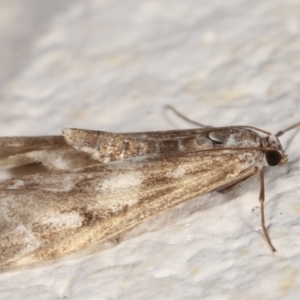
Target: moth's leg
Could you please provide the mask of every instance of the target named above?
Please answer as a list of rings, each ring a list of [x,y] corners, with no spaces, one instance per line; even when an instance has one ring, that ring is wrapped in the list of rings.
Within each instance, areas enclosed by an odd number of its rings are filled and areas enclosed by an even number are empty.
[[[264,177],[263,170],[261,170],[259,171],[260,181],[260,190],[259,197],[261,212],[261,225],[266,239],[270,247],[273,252],[276,252],[276,248],[273,246],[269,236],[265,225],[264,206],[265,197],[264,188]]]
[[[190,119],[178,111],[172,106],[170,105],[166,105],[165,108],[167,110],[169,109],[170,110],[174,113],[179,117],[184,120],[192,124],[197,126],[202,127],[212,128],[214,126],[203,125],[205,124],[200,123]]]
[[[273,245],[268,234],[265,224],[264,205],[265,196],[264,191],[264,177],[263,170],[258,170],[258,168],[256,167],[251,167],[240,174],[234,181],[229,184],[226,184],[218,188],[217,191],[224,190],[225,190],[232,187],[237,184],[254,176],[259,174],[260,180],[260,190],[259,197],[261,212],[261,224],[263,231],[265,237],[270,247],[273,252],[276,252],[276,248]]]

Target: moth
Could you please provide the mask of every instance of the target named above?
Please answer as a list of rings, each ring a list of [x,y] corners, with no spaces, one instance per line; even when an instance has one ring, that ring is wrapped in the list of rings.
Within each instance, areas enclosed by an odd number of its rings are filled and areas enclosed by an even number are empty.
[[[274,135],[263,130],[250,126],[211,127],[196,123],[203,128],[152,132],[118,133],[69,128],[62,130],[62,136],[18,137],[0,137],[0,168],[7,169],[39,163],[46,167],[42,172],[1,180],[0,185],[0,264],[1,268],[19,266],[53,259],[73,252],[112,237],[133,227],[148,217],[188,200],[212,191],[223,190],[254,176],[260,176],[260,191],[261,223],[265,238],[272,251],[276,251],[266,229],[264,217],[264,166],[275,166],[287,162],[287,157],[283,150],[278,137],[287,131],[300,125],[299,123]],[[180,114],[172,108],[175,113]]]

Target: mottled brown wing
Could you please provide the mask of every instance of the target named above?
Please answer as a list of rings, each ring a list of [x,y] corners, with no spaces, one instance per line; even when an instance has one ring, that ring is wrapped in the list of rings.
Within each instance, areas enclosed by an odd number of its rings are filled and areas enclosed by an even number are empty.
[[[212,130],[210,129],[175,130],[173,131],[148,132],[134,133],[116,133],[78,129],[64,129],[63,134],[68,144],[80,151],[90,154],[92,158],[104,163],[121,160],[134,158],[147,159],[153,157],[164,156],[170,154],[182,156],[183,154],[211,148],[211,142],[204,133]]]
[[[64,129],[63,134],[68,144],[78,150],[89,154],[94,159],[104,163],[135,158],[148,160],[152,157],[179,156],[184,156],[196,152],[200,155],[205,155],[205,153],[201,154],[202,151],[210,150],[222,150],[222,148],[232,148],[259,147],[261,142],[261,136],[251,128],[243,126],[231,126],[229,127],[183,130],[152,132],[130,133],[116,133],[78,129]]]
[[[95,164],[95,161],[91,159],[89,155],[85,153],[76,151],[75,149],[67,144],[63,136],[41,136],[37,137],[0,137],[0,168],[5,169],[13,168],[34,163],[40,163],[50,169],[60,170],[64,170],[80,168],[94,164]]]
[[[24,137],[14,137],[0,138],[0,168],[11,168],[36,162],[41,163],[49,169],[60,170],[68,170],[90,166],[98,162],[104,163],[125,160],[135,158],[147,160],[152,157],[179,156],[189,155],[189,153],[200,152],[204,150],[218,149],[225,146],[230,136],[239,136],[234,141],[243,141],[242,135],[248,140],[253,140],[252,147],[259,146],[257,139],[258,135],[252,130],[247,130],[247,127],[241,126],[232,126],[232,127],[179,130],[152,132],[128,133],[116,133],[79,129],[66,129],[62,131],[64,136]]]
[[[148,217],[173,206],[228,184],[239,177],[247,169],[233,150],[233,154],[225,153],[216,157],[194,155],[185,157],[153,158],[149,160],[136,160],[132,163],[126,161],[101,165],[71,172],[63,172],[49,173],[6,180],[0,184],[0,234],[1,238],[0,249],[0,263],[2,267],[22,265],[52,259],[84,248],[90,245],[110,237],[132,227]]]
[[[115,135],[116,134],[104,132],[88,130],[72,129],[72,138],[77,137],[76,142],[69,145],[66,141],[64,136],[48,136],[26,137],[0,137],[0,168],[5,169],[13,168],[34,163],[41,163],[49,169],[60,170],[66,170],[86,167],[95,164],[95,160],[91,156],[91,152],[88,148],[95,142],[95,132],[97,136]],[[155,140],[163,140],[172,138],[176,139],[193,134],[194,130],[173,130],[175,131],[131,133],[119,134],[124,139],[125,143],[128,139],[132,141],[130,146],[132,149],[133,143],[139,143],[143,139],[148,145],[149,151],[154,148]],[[116,153],[118,149],[105,145],[103,140],[102,147],[109,151]],[[135,157],[132,152],[128,151],[124,158],[129,157]],[[195,133],[199,132],[203,129],[195,129]],[[84,148],[79,145],[90,145]],[[98,159],[96,160],[104,163],[104,160]],[[70,138],[70,133],[67,137]]]

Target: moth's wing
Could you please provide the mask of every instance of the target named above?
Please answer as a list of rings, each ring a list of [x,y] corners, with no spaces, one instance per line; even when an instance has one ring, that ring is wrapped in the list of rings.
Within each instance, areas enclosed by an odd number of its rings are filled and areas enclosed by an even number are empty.
[[[135,158],[147,159],[154,156],[165,156],[169,154],[174,155],[181,155],[188,153],[211,148],[212,144],[205,134],[212,128],[185,130],[179,130],[152,132],[128,133],[117,133],[69,128],[63,130],[63,134],[68,144],[78,150],[90,154],[92,158],[104,163],[120,160]]]
[[[2,267],[22,265],[55,258],[84,248],[90,245],[115,235],[136,225],[148,217],[175,205],[228,184],[238,177],[245,171],[237,156],[226,153],[213,159],[208,156],[193,156],[161,159],[139,160],[131,162],[104,164],[71,172],[63,172],[49,173],[6,180],[0,184],[0,233],[1,237],[0,250],[0,263]]]
[[[261,143],[261,137],[253,128],[245,126],[230,126],[230,127],[183,130],[152,132],[128,133],[114,133],[99,131],[76,129],[64,129],[63,134],[68,144],[78,150],[90,154],[92,158],[103,163],[118,161],[135,158],[148,160],[152,157],[180,156],[189,155],[197,152],[200,156],[200,152],[209,151],[210,153],[225,149],[230,149],[243,148],[247,147],[252,148],[260,147]]]
[[[37,137],[0,137],[0,168],[5,169],[13,168],[34,163],[40,163],[50,169],[60,170],[64,170],[80,168],[90,165],[95,164],[95,161],[87,154],[83,152],[79,152],[75,149],[67,144],[63,136],[41,136]]]

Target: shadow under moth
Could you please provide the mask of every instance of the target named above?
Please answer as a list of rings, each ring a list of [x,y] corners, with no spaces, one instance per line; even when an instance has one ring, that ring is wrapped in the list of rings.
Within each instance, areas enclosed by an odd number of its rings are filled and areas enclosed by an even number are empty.
[[[131,133],[116,133],[79,129],[64,129],[61,136],[21,137],[0,137],[0,167],[6,169],[38,163],[46,167],[44,171],[34,174],[5,179],[0,182],[0,267],[13,267],[52,259],[68,254],[109,238],[131,228],[150,216],[183,202],[209,192],[228,188],[256,175],[260,177],[260,185],[261,223],[265,238],[272,251],[276,251],[270,240],[264,221],[264,184],[263,167],[286,163],[287,158],[278,139],[281,134],[299,125],[294,125],[275,135],[251,126],[210,127],[200,124],[203,128],[183,130]]]

